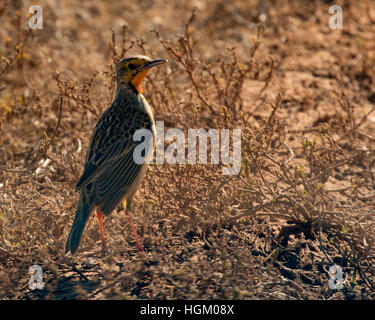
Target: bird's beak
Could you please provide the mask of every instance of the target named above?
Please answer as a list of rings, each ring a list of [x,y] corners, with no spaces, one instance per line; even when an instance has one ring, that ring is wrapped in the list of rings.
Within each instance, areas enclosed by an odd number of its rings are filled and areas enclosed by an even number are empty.
[[[131,82],[135,88],[136,88],[139,93],[143,93],[143,88],[142,90],[141,84],[143,80],[151,68],[167,62],[169,60],[162,59],[158,59],[160,60],[154,60],[150,62],[143,66],[143,68],[139,71]]]
[[[146,64],[143,69],[149,69],[162,64],[168,62],[168,60],[164,59],[157,59],[159,60],[154,60]]]

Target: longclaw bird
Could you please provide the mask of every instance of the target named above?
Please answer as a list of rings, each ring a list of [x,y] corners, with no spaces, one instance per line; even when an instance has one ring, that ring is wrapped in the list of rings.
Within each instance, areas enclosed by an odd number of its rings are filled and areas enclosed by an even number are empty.
[[[93,131],[87,152],[85,165],[83,173],[76,186],[75,190],[80,192],[75,218],[68,237],[65,252],[75,253],[78,248],[85,226],[92,212],[96,210],[103,251],[106,247],[103,226],[103,215],[109,215],[122,200],[127,218],[137,243],[139,250],[143,251],[131,217],[131,211],[132,199],[140,185],[147,169],[147,164],[152,156],[156,132],[154,118],[150,107],[143,95],[141,83],[151,68],[167,62],[167,60],[153,60],[145,56],[134,56],[120,61],[117,66],[117,89],[115,98],[110,107],[102,114]],[[134,151],[141,141],[134,141],[133,136],[138,129],[147,129],[152,133],[153,139],[149,139],[143,153],[144,159],[143,163],[139,163],[133,156]]]

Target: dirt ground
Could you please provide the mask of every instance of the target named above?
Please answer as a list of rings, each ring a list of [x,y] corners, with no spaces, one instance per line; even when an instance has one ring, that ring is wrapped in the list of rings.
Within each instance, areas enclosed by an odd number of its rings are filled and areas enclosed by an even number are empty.
[[[374,234],[375,220],[375,1],[310,1],[205,0],[73,1],[39,0],[43,13],[43,29],[28,28],[29,8],[35,2],[19,0],[0,0],[0,299],[375,299]],[[64,255],[65,242],[73,220],[78,196],[73,190],[82,172],[88,142],[95,123],[113,99],[115,87],[115,65],[121,58],[135,54],[168,59],[168,64],[152,71],[143,83],[144,91],[157,120],[162,120],[167,128],[241,129],[241,172],[236,175],[222,175],[223,164],[151,165],[134,201],[134,223],[145,249],[145,257],[139,253],[121,206],[103,221],[109,253],[103,255],[96,219],[91,217],[76,255]],[[30,290],[29,267],[39,265],[43,272],[43,289]],[[329,25],[331,5],[342,6],[343,29],[332,30]],[[342,289],[330,287],[330,270],[336,264],[342,272]]]

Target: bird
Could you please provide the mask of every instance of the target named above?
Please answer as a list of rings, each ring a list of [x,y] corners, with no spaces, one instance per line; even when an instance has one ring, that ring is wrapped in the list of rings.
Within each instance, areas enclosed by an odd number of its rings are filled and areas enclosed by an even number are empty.
[[[79,192],[79,198],[73,223],[66,242],[65,253],[75,253],[79,246],[85,226],[92,213],[96,211],[98,225],[103,250],[107,251],[103,226],[103,215],[108,216],[122,201],[127,219],[133,233],[140,252],[144,252],[132,220],[132,201],[145,175],[149,161],[152,157],[156,136],[155,120],[150,106],[143,95],[142,81],[151,69],[167,62],[166,58],[154,60],[144,55],[137,55],[125,58],[118,62],[116,69],[116,79],[117,84],[116,93],[113,101],[100,117],[93,130],[87,151],[83,172],[75,187],[75,192]],[[150,131],[153,138],[140,140],[134,139],[134,134],[141,129]],[[142,152],[143,162],[135,161],[134,152],[142,142],[145,146]]]

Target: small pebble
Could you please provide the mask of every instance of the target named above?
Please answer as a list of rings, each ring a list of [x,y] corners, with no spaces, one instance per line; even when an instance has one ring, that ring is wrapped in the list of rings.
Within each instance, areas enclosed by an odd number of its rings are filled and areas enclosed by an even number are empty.
[[[94,266],[94,262],[92,258],[88,257],[86,261],[86,266],[90,268]]]

